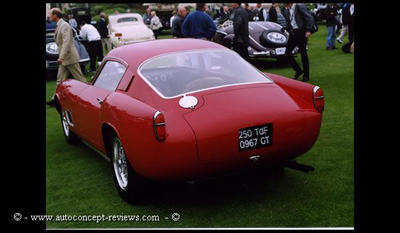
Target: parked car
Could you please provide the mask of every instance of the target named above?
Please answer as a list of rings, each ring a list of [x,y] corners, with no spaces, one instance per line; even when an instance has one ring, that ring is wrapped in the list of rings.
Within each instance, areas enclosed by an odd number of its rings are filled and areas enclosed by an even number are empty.
[[[277,15],[277,21],[278,21],[277,23],[283,27],[285,27],[286,21],[282,13],[278,12]],[[258,15],[257,15],[252,19],[255,21],[259,21]],[[267,17],[266,21],[269,21],[269,13],[265,14],[267,15]]]
[[[48,28],[50,29],[46,29],[46,48],[45,46],[46,54],[46,74],[47,78],[50,78],[56,76],[58,69],[58,65],[57,60],[59,56],[58,49],[58,47],[54,39],[55,28]],[[79,62],[81,67],[82,73],[85,73],[85,67],[86,65],[90,60],[89,56],[81,40],[78,36],[76,31],[72,28],[71,29],[73,33],[74,41],[74,43],[76,48],[78,52],[80,57],[80,61]]]
[[[142,180],[169,181],[192,181],[244,170],[257,168],[262,169],[272,165],[281,167],[309,150],[318,138],[324,107],[323,91],[320,87],[272,74],[261,72],[234,52],[218,44],[209,41],[192,39],[166,39],[146,42],[124,46],[113,50],[105,57],[93,80],[88,84],[72,79],[66,80],[58,86],[55,97],[57,109],[61,117],[61,125],[67,142],[72,143],[82,141],[110,162],[117,189],[123,199],[132,203],[140,202],[146,193]]]
[[[282,26],[278,24],[272,22],[260,21],[254,22],[249,22],[249,44],[248,51],[250,57],[267,57],[276,58],[280,60],[284,60],[286,56],[284,56],[289,36],[287,32],[283,33],[281,31]],[[228,26],[219,28],[214,36],[213,41],[222,45],[228,48],[233,48],[233,40],[234,36],[233,31],[233,25],[226,21],[223,25],[227,24]],[[300,52],[297,46],[293,52],[296,55]]]
[[[112,47],[118,47],[129,44],[150,40],[154,40],[155,39],[153,31],[151,30],[144,24],[142,16],[136,13],[122,13],[110,15],[108,19],[109,20],[110,40],[111,38]]]

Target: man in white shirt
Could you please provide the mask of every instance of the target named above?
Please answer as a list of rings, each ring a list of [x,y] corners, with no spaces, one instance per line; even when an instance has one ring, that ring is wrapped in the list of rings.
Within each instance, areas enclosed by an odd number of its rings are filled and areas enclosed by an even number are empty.
[[[95,73],[96,69],[96,57],[99,63],[103,60],[103,51],[100,34],[94,26],[83,21],[82,20],[79,24],[80,30],[80,38],[88,40],[88,43],[86,43],[86,49],[89,54],[90,60],[90,71]]]

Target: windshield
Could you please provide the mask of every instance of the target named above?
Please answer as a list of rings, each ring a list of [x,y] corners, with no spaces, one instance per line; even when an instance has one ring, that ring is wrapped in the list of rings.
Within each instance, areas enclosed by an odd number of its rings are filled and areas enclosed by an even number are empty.
[[[143,63],[139,68],[139,73],[145,80],[157,93],[163,97],[172,98],[186,93],[199,91],[206,89],[232,85],[255,83],[272,83],[272,81],[258,70],[243,59],[236,53],[232,51],[224,49],[211,49],[209,50],[187,51],[167,54],[152,58]]]
[[[124,17],[126,18],[121,18],[117,20],[118,23],[131,22],[137,22],[138,20],[137,18],[133,17]]]

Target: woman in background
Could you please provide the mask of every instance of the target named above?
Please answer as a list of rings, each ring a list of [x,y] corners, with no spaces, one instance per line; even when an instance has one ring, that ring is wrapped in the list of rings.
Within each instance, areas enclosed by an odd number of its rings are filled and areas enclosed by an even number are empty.
[[[160,20],[156,14],[156,12],[154,11],[152,11],[151,14],[152,17],[150,23],[150,28],[153,32],[156,40],[157,38],[158,40],[158,36],[161,28],[162,28],[162,24],[161,24]]]

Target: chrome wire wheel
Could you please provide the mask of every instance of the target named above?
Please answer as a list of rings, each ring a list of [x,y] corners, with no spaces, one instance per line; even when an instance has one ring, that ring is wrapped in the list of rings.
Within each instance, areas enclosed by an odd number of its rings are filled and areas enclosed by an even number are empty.
[[[67,119],[65,111],[62,116],[62,122],[65,135],[68,137],[70,132],[69,129],[69,125]]]
[[[127,189],[128,183],[128,170],[126,156],[120,140],[116,137],[113,141],[113,166],[115,174],[119,187],[123,190]]]

